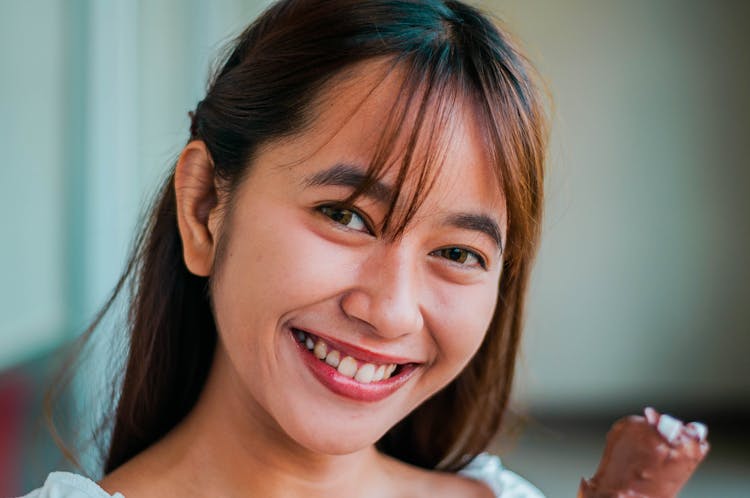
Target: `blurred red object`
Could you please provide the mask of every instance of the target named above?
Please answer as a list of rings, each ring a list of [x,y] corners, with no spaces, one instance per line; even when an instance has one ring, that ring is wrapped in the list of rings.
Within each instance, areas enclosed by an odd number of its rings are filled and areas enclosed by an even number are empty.
[[[28,405],[31,399],[31,385],[23,375],[14,371],[0,373],[0,496],[12,496],[19,488],[22,475],[21,462],[24,423],[24,414],[28,409]]]

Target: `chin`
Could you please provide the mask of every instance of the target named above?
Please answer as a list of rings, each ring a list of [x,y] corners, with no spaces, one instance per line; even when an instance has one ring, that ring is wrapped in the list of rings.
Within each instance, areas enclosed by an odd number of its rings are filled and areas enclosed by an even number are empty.
[[[399,421],[400,411],[393,406],[389,407],[384,406],[374,407],[351,406],[348,402],[337,406],[331,404],[331,400],[317,403],[305,396],[299,396],[296,401],[306,400],[294,406],[286,405],[291,409],[276,411],[281,406],[276,405],[269,414],[275,421],[282,433],[293,443],[313,453],[325,455],[344,455],[356,453],[373,446],[394,425]]]
[[[308,423],[304,426],[287,431],[287,435],[299,445],[314,453],[330,455],[345,455],[355,453],[370,447],[378,441],[388,429],[380,431],[374,431],[363,428],[358,424],[334,424],[328,428],[327,424],[312,426]]]

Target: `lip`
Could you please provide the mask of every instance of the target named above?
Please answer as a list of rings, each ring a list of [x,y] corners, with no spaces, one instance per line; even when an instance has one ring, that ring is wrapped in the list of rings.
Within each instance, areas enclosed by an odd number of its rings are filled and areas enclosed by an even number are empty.
[[[403,357],[380,354],[327,336],[310,329],[293,326],[291,331],[299,330],[308,334],[318,337],[335,348],[340,352],[361,361],[378,364],[388,364],[392,363],[401,365],[405,365],[410,363],[417,364],[422,362]]]
[[[381,381],[365,384],[343,375],[325,362],[318,359],[295,338],[293,329],[288,329],[287,336],[296,349],[302,360],[313,375],[320,383],[334,393],[353,400],[365,402],[375,402],[385,399],[405,384],[417,370],[417,366],[413,363],[402,364],[398,373],[390,378]]]

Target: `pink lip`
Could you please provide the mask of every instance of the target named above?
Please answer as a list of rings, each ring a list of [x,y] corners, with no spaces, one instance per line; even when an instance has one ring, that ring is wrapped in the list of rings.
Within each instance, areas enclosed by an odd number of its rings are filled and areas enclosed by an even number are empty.
[[[302,331],[320,338],[325,342],[332,346],[341,353],[352,357],[360,361],[378,364],[391,364],[391,363],[403,365],[410,363],[421,363],[412,359],[401,357],[386,355],[361,348],[357,346],[334,339],[309,329],[305,329],[296,327],[291,328]]]
[[[411,363],[402,365],[399,373],[385,380],[367,384],[361,383],[341,374],[334,368],[317,358],[294,337],[294,332],[290,330],[289,337],[294,344],[303,361],[318,381],[334,393],[354,400],[366,402],[374,402],[382,400],[392,394],[408,381],[416,370],[417,366]]]

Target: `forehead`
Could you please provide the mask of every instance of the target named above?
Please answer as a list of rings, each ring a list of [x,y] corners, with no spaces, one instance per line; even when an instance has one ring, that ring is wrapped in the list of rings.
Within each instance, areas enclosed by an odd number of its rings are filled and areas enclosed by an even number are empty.
[[[359,166],[366,170],[377,153],[382,153],[383,135],[392,124],[393,114],[401,103],[399,97],[404,73],[397,68],[389,72],[387,63],[380,61],[363,63],[328,84],[315,103],[311,122],[304,131],[261,149],[260,154],[267,161],[301,183],[320,170],[339,164]],[[504,198],[484,138],[474,114],[474,107],[467,97],[459,97],[455,105],[427,107],[412,155],[409,160],[410,164],[402,190],[409,191],[426,164],[429,169],[429,176],[434,182],[420,209],[422,213],[436,213],[449,208],[479,208],[497,215],[501,225],[505,226]],[[409,144],[410,135],[419,120],[417,115],[421,94],[412,97],[406,111],[404,121],[390,146],[386,148],[385,168],[381,180],[388,185],[394,184]]]

